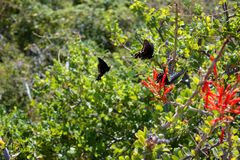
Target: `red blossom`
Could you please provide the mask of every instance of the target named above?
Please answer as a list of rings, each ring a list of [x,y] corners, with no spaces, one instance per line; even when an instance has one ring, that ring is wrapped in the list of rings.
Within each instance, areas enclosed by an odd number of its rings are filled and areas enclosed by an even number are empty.
[[[234,114],[236,115],[240,115],[240,107],[239,103],[240,101],[240,97],[237,97],[236,93],[240,91],[240,88],[234,88],[230,85],[226,86],[222,83],[224,81],[222,80],[218,80],[218,73],[216,64],[214,64],[213,71],[215,77],[215,81],[207,80],[204,83],[202,87],[202,94],[201,92],[202,97],[205,102],[205,108],[209,110],[215,110],[219,113],[219,117],[212,120],[211,121],[212,126],[218,122],[222,122],[227,123],[234,121]],[[222,129],[221,131],[220,140],[220,144],[221,142],[222,144],[225,133],[224,129]],[[210,59],[213,63],[215,57],[211,56],[210,55]],[[240,82],[240,77],[238,74],[236,82]]]
[[[171,85],[168,87],[165,86],[165,80],[167,76],[168,70],[166,67],[164,74],[164,75],[161,81],[157,82],[158,73],[155,68],[154,70],[153,68],[153,76],[152,80],[149,76],[147,79],[147,81],[144,80],[141,82],[143,86],[147,87],[155,96],[164,102],[166,102],[167,98],[167,94],[173,89],[174,85]]]
[[[215,64],[213,69],[215,77],[219,76],[218,75],[216,64]],[[210,56],[210,60],[213,62],[214,61],[214,57],[212,56]]]
[[[209,110],[215,110],[219,113],[219,117],[212,120],[211,119],[211,124],[213,125],[218,122],[222,122],[227,123],[232,122],[234,119],[234,114],[239,116],[240,112],[240,107],[239,103],[240,101],[240,97],[237,97],[236,93],[240,92],[240,88],[234,88],[230,85],[229,84],[226,88],[223,84],[223,80],[217,80],[218,75],[217,68],[216,63],[213,68],[213,72],[215,77],[215,81],[207,80],[204,83],[202,87],[202,95],[203,99],[205,102],[205,108]],[[221,129],[221,134],[219,138],[222,144],[223,140],[225,133],[224,129]],[[240,77],[238,74],[236,83],[240,82]],[[214,62],[214,59],[211,55],[210,60]],[[209,86],[211,85],[212,87]]]
[[[236,114],[240,114],[240,107],[238,104],[240,101],[240,97],[235,97],[236,93],[240,90],[239,88],[234,89],[230,84],[226,87],[221,83],[222,81],[221,80],[217,81],[206,80],[203,85],[202,88],[202,95],[205,102],[205,108],[211,110],[215,110],[219,112],[220,113],[220,117],[215,119],[211,121],[212,123],[213,124],[219,121],[223,121],[227,120],[229,121],[233,121],[233,117],[226,115],[230,113]],[[216,64],[214,65],[214,69],[213,71],[216,78],[218,74]],[[214,62],[214,57],[210,55],[210,60]],[[239,77],[237,77],[237,82],[239,81]],[[212,85],[212,87],[209,86]]]
[[[233,119],[233,117],[229,118],[230,117],[226,115],[229,113],[238,114],[240,114],[240,106],[236,104],[239,102],[240,102],[240,98],[235,96],[236,94],[239,90],[239,88],[234,89],[229,85],[226,87],[215,82],[210,81],[206,81],[203,86],[202,88],[202,92],[203,98],[205,102],[205,108],[211,110],[215,110],[219,112],[220,114],[220,118],[217,118],[213,120],[212,121],[213,124],[219,121],[226,121],[224,120],[232,121]],[[213,86],[211,90],[210,85],[210,84]]]

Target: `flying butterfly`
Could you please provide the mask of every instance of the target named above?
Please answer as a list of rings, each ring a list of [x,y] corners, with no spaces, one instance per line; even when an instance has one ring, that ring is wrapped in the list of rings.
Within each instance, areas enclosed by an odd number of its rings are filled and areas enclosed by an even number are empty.
[[[148,40],[144,40],[143,46],[141,50],[142,51],[140,51],[136,54],[133,56],[136,58],[147,59],[151,59],[153,57],[154,49],[154,45],[150,42]]]
[[[98,74],[99,72],[97,79],[95,80],[101,80],[101,78],[104,74],[110,70],[110,68],[106,63],[105,61],[98,57],[98,63],[99,61],[98,66]]]
[[[185,73],[185,70],[181,70],[180,72],[176,73],[171,76],[170,80],[169,81],[167,75],[165,79],[165,84],[168,85],[172,84],[172,83],[178,79],[181,75]],[[162,79],[164,75],[164,73],[159,73],[157,77],[157,78],[156,82],[159,83]]]

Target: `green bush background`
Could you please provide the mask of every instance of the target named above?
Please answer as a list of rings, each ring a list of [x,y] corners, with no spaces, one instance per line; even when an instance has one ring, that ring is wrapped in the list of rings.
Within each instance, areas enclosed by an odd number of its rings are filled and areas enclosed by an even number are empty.
[[[202,158],[207,155],[194,153],[197,139],[203,134],[208,134],[210,126],[209,121],[217,116],[217,112],[210,116],[186,109],[181,112],[181,117],[175,122],[173,126],[164,130],[160,128],[161,124],[173,121],[172,117],[175,112],[174,106],[152,101],[153,95],[139,83],[151,75],[153,67],[161,72],[161,66],[167,62],[166,54],[172,54],[175,49],[175,7],[172,1],[153,0],[149,1],[107,0],[2,0],[0,14],[0,134],[14,159],[158,159],[180,159],[190,155]],[[218,69],[223,78],[229,83],[233,84],[235,80],[235,75],[228,76],[224,73],[227,65],[239,65],[240,58],[239,54],[240,44],[239,38],[240,14],[238,1],[228,1],[229,14],[234,16],[227,21],[222,7],[223,1],[184,1],[177,1],[179,9],[178,26],[177,60],[175,71],[186,69],[191,77],[191,90],[181,83],[176,84],[168,99],[184,104],[195,89],[201,77],[211,63],[208,57],[200,52],[200,49],[216,56],[215,51],[220,49],[224,39],[227,35],[231,35],[232,40],[224,51],[224,55],[218,63]],[[142,47],[139,39],[149,39],[155,46],[153,59],[144,61],[133,57]],[[146,150],[145,141],[151,132],[167,139],[174,139],[168,144],[159,144],[152,151]],[[232,126],[233,142],[231,150],[235,159],[239,158],[239,118],[236,116],[236,120]],[[97,74],[97,57],[101,57],[111,66],[111,70],[100,81],[96,81]],[[208,151],[211,159],[220,158],[224,155],[224,151],[229,147],[226,142]],[[220,130],[218,128],[206,143],[213,146],[218,140]],[[191,107],[203,110],[203,101],[197,96]],[[30,87],[31,97],[26,92],[26,84]],[[202,39],[202,44],[197,43]]]

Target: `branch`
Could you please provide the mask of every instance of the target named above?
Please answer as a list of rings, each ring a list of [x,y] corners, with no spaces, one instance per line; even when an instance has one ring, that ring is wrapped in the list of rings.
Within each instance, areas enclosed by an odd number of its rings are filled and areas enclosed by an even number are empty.
[[[129,49],[125,44],[122,45],[126,50],[131,51],[130,47]]]
[[[211,126],[210,131],[208,134],[204,134],[201,138],[201,140],[196,147],[195,150],[196,155],[200,154],[199,153],[199,152],[203,152],[204,153],[202,149],[201,148],[202,146],[206,141],[209,137],[209,135],[210,137],[212,133],[216,127],[216,124],[215,124]]]
[[[190,106],[188,108],[189,111],[197,112],[201,114],[212,115],[212,113],[208,111],[202,110],[195,108],[194,108]],[[169,102],[166,104],[169,104],[178,107],[176,106],[181,106],[179,107],[183,108],[183,105],[176,102]]]
[[[163,27],[160,26],[159,28],[155,27],[155,28],[159,34],[160,37],[163,42],[165,41],[163,37],[161,29]]]
[[[199,112],[198,113],[209,115],[213,115],[211,112],[207,111],[194,108],[190,106],[188,108],[189,111]]]
[[[177,49],[178,45],[177,47],[178,35],[178,5],[179,4],[175,3],[175,8],[176,6],[175,11],[175,25],[174,40],[174,49],[171,61],[170,62],[169,73],[172,74],[173,72],[176,61],[177,51]]]
[[[138,35],[140,34],[136,34],[135,37],[143,46],[143,41],[142,41],[140,36]]]
[[[176,4],[175,18],[175,34],[174,32],[175,36],[174,48],[173,57],[173,65],[175,65],[175,61],[177,52],[177,47],[178,33],[178,6],[176,2],[175,6]]]
[[[25,80],[24,84],[26,88],[26,92],[31,102],[32,99],[31,92],[28,84]]]
[[[228,155],[228,159],[232,159],[233,154],[232,151],[232,147],[233,143],[231,138],[232,136],[231,130],[231,126],[230,123],[227,123],[226,130],[227,137],[228,147],[228,152],[227,150]]]
[[[204,80],[205,82],[211,73],[213,68],[217,61],[219,61],[219,60],[222,56],[223,55],[223,51],[225,48],[230,39],[231,36],[229,34],[224,41],[222,46],[219,52],[218,51],[218,56],[216,57],[212,63],[212,64],[208,70],[208,71],[204,78]]]
[[[229,31],[230,30],[229,19],[229,15],[227,6],[227,2],[225,2],[222,7],[223,7],[223,8],[225,15],[227,26],[227,30]]]

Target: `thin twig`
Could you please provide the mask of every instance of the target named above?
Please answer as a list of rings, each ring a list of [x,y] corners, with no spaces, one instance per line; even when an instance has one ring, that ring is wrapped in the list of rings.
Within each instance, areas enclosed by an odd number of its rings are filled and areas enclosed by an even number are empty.
[[[196,147],[195,150],[196,155],[200,154],[199,153],[199,152],[203,152],[203,150],[201,148],[204,143],[205,143],[209,136],[211,136],[211,135],[216,127],[216,124],[215,124],[211,126],[210,131],[208,134],[204,134],[201,138],[201,140]]]
[[[222,7],[223,7],[224,13],[225,13],[225,17],[227,25],[227,30],[229,31],[230,30],[229,19],[229,15],[228,11],[227,2],[225,2]]]
[[[161,25],[159,28],[155,27],[155,28],[159,34],[160,37],[163,42],[165,41],[163,37],[161,29],[162,27]]]
[[[188,106],[188,110],[191,111],[197,112],[202,114],[209,115],[213,115],[211,112],[199,109],[194,108],[190,106]]]
[[[204,110],[199,110],[201,109],[194,108],[190,106],[188,108],[189,111],[197,112],[201,114],[212,115],[212,113]],[[166,104],[169,104],[178,107],[176,106],[181,106],[179,107],[183,108],[183,105],[176,102],[169,102]]]
[[[226,132],[227,136],[228,148],[227,154],[228,152],[228,159],[232,159],[233,154],[232,151],[232,147],[233,143],[231,138],[232,136],[231,130],[231,126],[230,123],[227,123]]]
[[[140,36],[138,35],[140,34],[136,34],[135,37],[143,46],[143,42]]]
[[[174,39],[175,37],[174,45],[173,60],[174,64],[175,62],[177,51],[177,47],[178,33],[178,6],[176,2],[175,6],[176,4],[176,9],[175,13],[176,11],[175,16],[175,30],[174,37],[175,35]]]
[[[24,84],[26,88],[26,92],[28,96],[30,101],[32,100],[31,92],[29,86],[27,82],[25,80]]]
[[[125,44],[122,45],[126,50],[131,51],[130,47],[129,49]]]
[[[169,73],[172,74],[175,66],[177,53],[177,49],[178,45],[177,47],[178,37],[178,5],[179,4],[175,3],[176,8],[175,13],[175,25],[174,40],[175,38],[174,43],[174,50],[171,63],[169,70]]]

